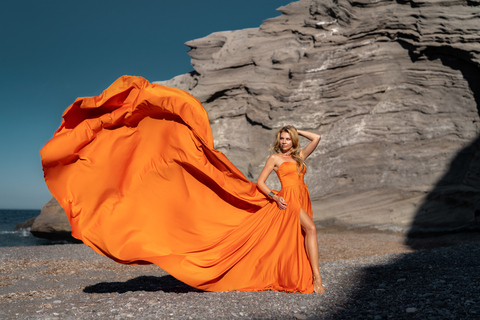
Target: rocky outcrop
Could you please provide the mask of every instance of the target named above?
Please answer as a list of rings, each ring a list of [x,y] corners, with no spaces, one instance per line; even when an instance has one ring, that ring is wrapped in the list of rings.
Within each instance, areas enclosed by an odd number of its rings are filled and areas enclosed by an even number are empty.
[[[286,124],[320,133],[323,137],[320,146],[308,160],[307,180],[313,201],[315,218],[322,222],[349,226],[410,231],[440,228],[472,227],[480,223],[480,118],[480,2],[476,0],[460,1],[302,0],[280,8],[281,15],[265,21],[259,28],[214,33],[204,38],[187,42],[194,71],[160,83],[187,90],[202,102],[209,114],[217,149],[224,152],[249,179],[256,180],[266,159],[274,131]],[[280,188],[273,174],[268,183]]]
[[[35,218],[31,218],[23,222],[17,224],[14,230],[15,231],[23,230],[27,230],[29,231],[32,226],[34,222]]]
[[[299,128],[319,132],[323,137],[320,147],[309,159],[307,181],[314,203],[316,218],[323,221],[359,227],[366,226],[384,229],[411,230],[473,226],[480,221],[480,144],[479,140],[480,64],[480,1],[394,1],[302,0],[278,9],[283,15],[265,21],[259,28],[214,33],[204,38],[187,42],[195,71],[161,83],[187,90],[202,102],[209,114],[217,150],[223,151],[252,181],[257,178],[265,161],[274,131],[285,124],[292,124]]]
[[[64,211],[61,207],[56,199],[52,198],[49,202],[44,205],[39,216],[35,218],[31,227],[30,232],[36,237],[52,240],[66,240],[72,242],[80,242],[71,236],[71,227]]]

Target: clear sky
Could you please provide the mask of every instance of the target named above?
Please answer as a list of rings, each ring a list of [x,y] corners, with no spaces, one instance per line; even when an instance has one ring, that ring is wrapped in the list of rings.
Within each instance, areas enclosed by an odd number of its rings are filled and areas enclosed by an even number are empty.
[[[287,0],[244,0],[240,1],[208,0],[157,1],[151,0],[126,1],[122,0],[42,0],[13,0],[0,2],[0,114],[1,118],[0,135],[0,209],[40,209],[51,197],[43,179],[39,151],[51,137],[60,124],[63,111],[78,97],[98,95],[116,79],[125,74],[142,76],[151,81],[166,80],[193,70],[184,43],[218,31],[235,30],[260,26],[263,20],[281,15],[276,9],[291,2]]]

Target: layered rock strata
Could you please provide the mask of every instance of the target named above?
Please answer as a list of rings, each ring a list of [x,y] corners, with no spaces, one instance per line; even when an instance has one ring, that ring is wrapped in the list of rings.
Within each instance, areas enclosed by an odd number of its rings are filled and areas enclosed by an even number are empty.
[[[194,71],[161,83],[182,88],[201,100],[209,114],[217,148],[222,151],[253,181],[257,178],[265,161],[274,131],[286,124],[292,124],[299,128],[319,132],[323,137],[320,147],[309,159],[307,181],[315,206],[317,219],[341,224],[399,230],[421,230],[427,228],[445,228],[476,225],[480,219],[479,103],[480,99],[480,7],[478,1],[392,1],[302,0],[280,8],[281,16],[264,21],[260,28],[220,32],[187,43]]]
[[[323,137],[319,147],[308,160],[307,182],[314,202],[315,217],[319,222],[358,227],[411,231],[478,226],[480,219],[480,141],[479,137],[480,69],[480,2],[476,0],[461,1],[301,0],[280,8],[281,16],[264,21],[259,28],[214,33],[204,38],[187,42],[194,71],[159,83],[187,90],[202,102],[209,114],[217,150],[224,152],[250,180],[256,180],[269,153],[268,149],[275,131],[286,124],[320,133]],[[280,188],[272,173],[269,183]]]

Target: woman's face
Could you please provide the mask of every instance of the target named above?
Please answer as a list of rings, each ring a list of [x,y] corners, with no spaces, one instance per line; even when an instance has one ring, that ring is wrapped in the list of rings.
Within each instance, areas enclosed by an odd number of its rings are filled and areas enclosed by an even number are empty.
[[[289,133],[287,132],[282,132],[280,136],[280,146],[283,154],[289,151],[292,147],[292,141]]]

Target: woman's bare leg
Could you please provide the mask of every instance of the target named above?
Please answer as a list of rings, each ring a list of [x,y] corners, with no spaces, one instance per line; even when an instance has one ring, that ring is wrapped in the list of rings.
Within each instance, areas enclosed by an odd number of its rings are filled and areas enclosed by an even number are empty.
[[[324,293],[324,289],[321,278],[319,266],[317,232],[315,224],[305,211],[301,208],[300,217],[300,222],[303,229],[305,233],[305,245],[307,253],[312,269],[314,277],[314,291],[317,293]]]

